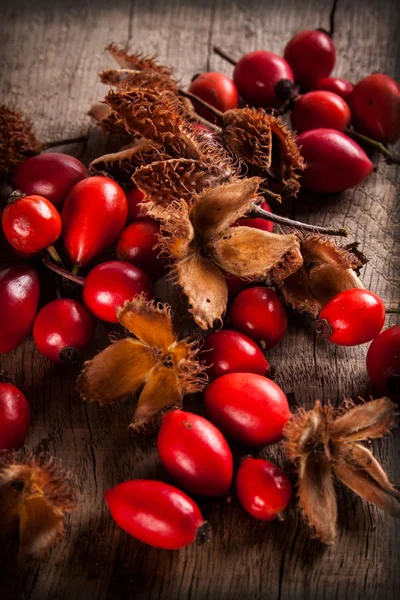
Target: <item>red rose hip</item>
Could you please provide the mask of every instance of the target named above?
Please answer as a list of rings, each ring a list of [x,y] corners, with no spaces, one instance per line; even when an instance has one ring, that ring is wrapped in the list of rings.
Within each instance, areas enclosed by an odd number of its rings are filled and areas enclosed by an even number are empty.
[[[287,508],[292,496],[292,487],[290,481],[286,475],[274,464],[262,459],[255,459],[250,457],[243,460],[240,465],[237,475],[236,482],[236,490],[238,498],[244,509],[252,516],[263,521],[268,521],[280,516],[283,511]]]
[[[283,337],[287,328],[287,316],[279,296],[273,290],[263,287],[254,287],[240,292],[234,300],[232,304],[230,315],[234,327],[261,345],[262,348],[271,348],[277,344]]]
[[[335,64],[336,56],[336,52],[334,44],[330,36],[326,32],[315,30],[305,30],[296,34],[287,44],[284,51],[284,57],[292,69],[294,76],[294,80],[302,86],[308,88],[312,88],[315,82],[325,77],[329,76]]]
[[[341,292],[335,296],[321,310],[316,326],[317,331],[333,343],[344,346],[352,346],[362,344],[371,341],[379,334],[383,327],[385,319],[385,307],[381,298],[373,292],[364,289],[356,288]]]
[[[154,296],[154,289],[150,280],[145,273],[135,266],[123,261],[108,261],[98,265],[91,270],[84,280],[83,295],[83,299],[86,306],[96,317],[107,322],[118,323],[116,312],[117,307],[123,305],[126,300],[131,300],[134,296],[145,293],[149,299]]]
[[[246,445],[259,446],[275,443],[281,439],[283,427],[291,417],[287,399],[280,387],[265,377],[256,374],[244,373],[231,373],[218,378],[207,387],[204,395],[207,414],[212,422],[229,438]]]
[[[47,199],[59,209],[70,191],[77,183],[88,176],[87,168],[76,158],[62,153],[44,153],[30,158],[17,165],[13,172],[11,177],[13,186],[27,195],[36,195],[45,197]]]
[[[263,353],[260,349],[251,339],[239,332],[231,330],[219,330],[221,331],[211,332],[205,336],[201,356],[207,367],[207,373],[210,379],[214,379],[223,375],[234,372],[255,373],[262,375],[267,375],[269,371],[270,367]]]
[[[132,480],[120,484],[106,491],[104,496],[114,520],[123,530],[139,540],[153,547],[172,550],[181,548],[197,541],[207,541],[210,535],[208,523],[204,521],[200,511],[195,502],[177,488],[159,481],[143,480]]]
[[[400,325],[396,325],[381,332],[371,343],[368,350],[366,360],[366,365],[369,377],[372,383],[379,392],[400,401]]]
[[[292,127],[299,133],[313,129],[322,128],[328,128],[337,130],[342,132],[349,126],[351,119],[351,115],[350,110],[346,102],[339,96],[331,92],[318,90],[309,92],[300,97],[295,103],[291,116]]]
[[[0,453],[5,450],[17,450],[24,444],[30,425],[30,410],[29,405],[25,396],[20,390],[10,383],[0,382]]]
[[[191,82],[188,91],[222,112],[232,109],[237,108],[239,103],[239,96],[237,88],[235,84],[230,78],[223,74],[216,72],[207,72],[199,75]],[[209,111],[198,104],[194,101],[196,112],[208,120],[214,123],[215,117]]]
[[[71,299],[57,299],[42,308],[35,319],[33,330],[33,335],[35,344],[40,353],[50,360],[61,363],[72,364],[78,361],[80,352],[86,348],[92,340],[94,333],[94,320],[86,308],[76,301]]]
[[[141,206],[140,207],[141,203],[145,202],[145,194],[139,189],[135,187],[127,192],[126,196],[127,200],[128,208],[128,221],[131,222],[136,220],[142,218],[143,214],[143,210]]]
[[[153,280],[160,278],[166,271],[161,261],[158,257],[159,249],[157,249],[158,237],[160,226],[152,219],[147,218],[130,224],[122,233],[117,244],[117,257],[120,259],[135,265],[142,269]]]
[[[228,445],[222,434],[214,425],[204,418],[195,414],[178,410],[173,410],[163,416],[157,442],[158,451],[162,464],[175,481],[191,493],[208,496],[223,496],[227,494],[232,481],[233,463],[232,455]]]
[[[348,99],[353,89],[353,85],[346,80],[340,78],[326,77],[317,81],[317,83],[313,86],[317,90],[324,90],[332,92],[340,96],[345,100]]]

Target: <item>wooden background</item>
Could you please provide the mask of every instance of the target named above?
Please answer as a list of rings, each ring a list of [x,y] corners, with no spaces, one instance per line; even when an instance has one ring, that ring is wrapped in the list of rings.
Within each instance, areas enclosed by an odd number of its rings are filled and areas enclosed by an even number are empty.
[[[5,600],[78,599],[240,599],[389,599],[400,598],[400,525],[338,486],[340,537],[332,548],[310,540],[294,506],[284,523],[261,524],[245,514],[235,501],[202,503],[202,508],[214,531],[213,541],[206,547],[193,546],[177,552],[158,551],[142,544],[120,531],[111,519],[102,497],[105,489],[126,479],[164,477],[152,439],[140,444],[128,434],[127,427],[133,412],[132,404],[103,408],[83,403],[73,388],[78,369],[58,368],[39,355],[30,340],[10,354],[1,357],[1,372],[13,378],[31,402],[32,425],[26,446],[49,451],[61,458],[76,475],[80,496],[80,506],[70,518],[66,537],[43,564],[33,564],[17,570],[12,557],[0,550],[0,597]],[[243,52],[263,48],[282,53],[286,41],[299,29],[329,26],[333,3],[314,0],[250,0],[234,2],[227,0],[97,0],[7,0],[2,3],[0,22],[1,67],[0,86],[1,101],[14,104],[31,116],[43,141],[88,133],[90,138],[84,161],[103,152],[104,142],[86,115],[89,105],[106,92],[95,76],[98,70],[113,64],[102,48],[111,41],[129,44],[131,48],[159,54],[161,60],[173,64],[185,85],[194,73],[212,69],[231,74],[231,67],[211,52],[215,43],[239,58]],[[287,206],[287,214],[314,223],[347,227],[371,260],[361,275],[366,286],[379,293],[388,303],[399,299],[399,169],[377,160],[378,170],[365,184],[339,197],[302,199]],[[288,336],[268,356],[277,369],[277,381],[289,396],[292,408],[299,404],[311,407],[316,399],[338,401],[344,396],[367,396],[371,393],[365,368],[366,347],[338,348],[318,340],[303,318],[292,318]],[[335,74],[354,81],[378,69],[400,78],[399,6],[395,0],[339,0],[333,15],[338,56]],[[393,479],[400,483],[399,432],[374,444],[374,451]],[[280,449],[273,448],[263,453],[283,465]],[[387,326],[396,323],[396,316],[388,317]],[[105,343],[101,335],[92,350]],[[65,149],[79,155],[79,146]]]

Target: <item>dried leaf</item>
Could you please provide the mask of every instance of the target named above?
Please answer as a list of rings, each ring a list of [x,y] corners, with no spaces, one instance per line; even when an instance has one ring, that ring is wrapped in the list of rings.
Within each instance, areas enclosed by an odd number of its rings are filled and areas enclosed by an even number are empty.
[[[117,308],[117,316],[120,323],[140,340],[149,346],[167,351],[176,341],[176,337],[173,330],[171,310],[169,306],[151,301],[145,301],[142,296],[135,296],[132,301],[126,301],[122,307]]]
[[[18,112],[14,111],[3,105],[0,108],[0,179],[5,176],[18,164],[26,159],[39,153],[41,148],[41,144],[34,134],[32,123]]]
[[[297,237],[291,234],[285,235],[275,234],[252,228],[240,226],[226,230],[213,244],[213,259],[223,270],[231,274],[242,278],[263,279],[270,275],[273,280],[282,280],[300,268],[302,261]]]
[[[77,380],[77,389],[83,398],[89,402],[96,401],[102,405],[124,400],[129,396],[135,394],[144,383],[157,361],[152,350],[141,341],[130,338],[126,338],[113,343],[91,360],[86,362],[82,371]]]
[[[111,43],[106,48],[118,65],[123,68],[141,71],[143,70],[150,69],[156,72],[161,73],[167,76],[171,75],[172,71],[169,67],[163,65],[159,65],[155,56],[149,57],[144,56],[139,53],[134,54],[130,54],[125,50],[121,48],[115,43]]]
[[[395,423],[397,406],[386,397],[365,403],[344,412],[329,424],[329,433],[331,438],[336,441],[351,442],[381,437],[390,431],[393,427]]]

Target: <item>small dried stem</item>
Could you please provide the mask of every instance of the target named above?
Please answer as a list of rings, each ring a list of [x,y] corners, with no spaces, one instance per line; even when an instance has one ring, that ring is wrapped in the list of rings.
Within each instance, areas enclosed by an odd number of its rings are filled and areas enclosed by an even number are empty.
[[[388,149],[381,143],[355,131],[347,128],[345,132],[348,136],[362,143],[365,143],[369,145],[384,156],[386,160],[389,164],[393,164],[400,165],[400,157],[396,157],[392,155]]]
[[[66,279],[68,279],[79,285],[84,285],[84,278],[73,274],[59,266],[44,258],[43,257],[42,263],[48,268],[59,275]]]
[[[263,218],[272,222],[296,228],[323,234],[328,235],[346,237],[348,236],[348,231],[344,228],[335,229],[326,227],[308,224],[297,221],[278,215],[268,212],[264,210],[256,204],[252,204],[252,215]]]
[[[225,60],[232,64],[234,66],[236,66],[237,62],[230,56],[226,53],[220,48],[216,46],[213,46],[213,51]]]
[[[53,245],[51,245],[46,249],[52,259],[62,267],[64,266],[62,261],[58,253]]]
[[[179,94],[183,96],[188,98],[194,102],[199,104],[200,105],[204,108],[208,110],[218,118],[221,120],[223,119],[223,113],[203,100],[199,98],[195,95],[185,90],[179,90]]]
[[[59,140],[55,140],[42,144],[41,149],[42,151],[51,148],[63,145],[68,145],[76,143],[82,143],[87,141],[87,136],[77,136],[79,137],[68,138]]]

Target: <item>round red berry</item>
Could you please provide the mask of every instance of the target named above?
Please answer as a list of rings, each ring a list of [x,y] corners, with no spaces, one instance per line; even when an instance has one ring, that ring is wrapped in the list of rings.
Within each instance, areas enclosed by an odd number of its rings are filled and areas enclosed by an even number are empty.
[[[310,130],[320,128],[328,128],[337,130],[342,132],[349,126],[351,119],[351,114],[348,105],[341,97],[334,93],[327,91],[311,91],[300,97],[295,103],[291,116],[292,127],[299,133]]]
[[[305,30],[296,34],[287,44],[284,51],[284,57],[292,69],[295,81],[305,88],[312,88],[315,83],[322,78],[329,76],[335,64],[336,58],[336,52],[334,44],[330,36],[326,32],[315,30]]]

